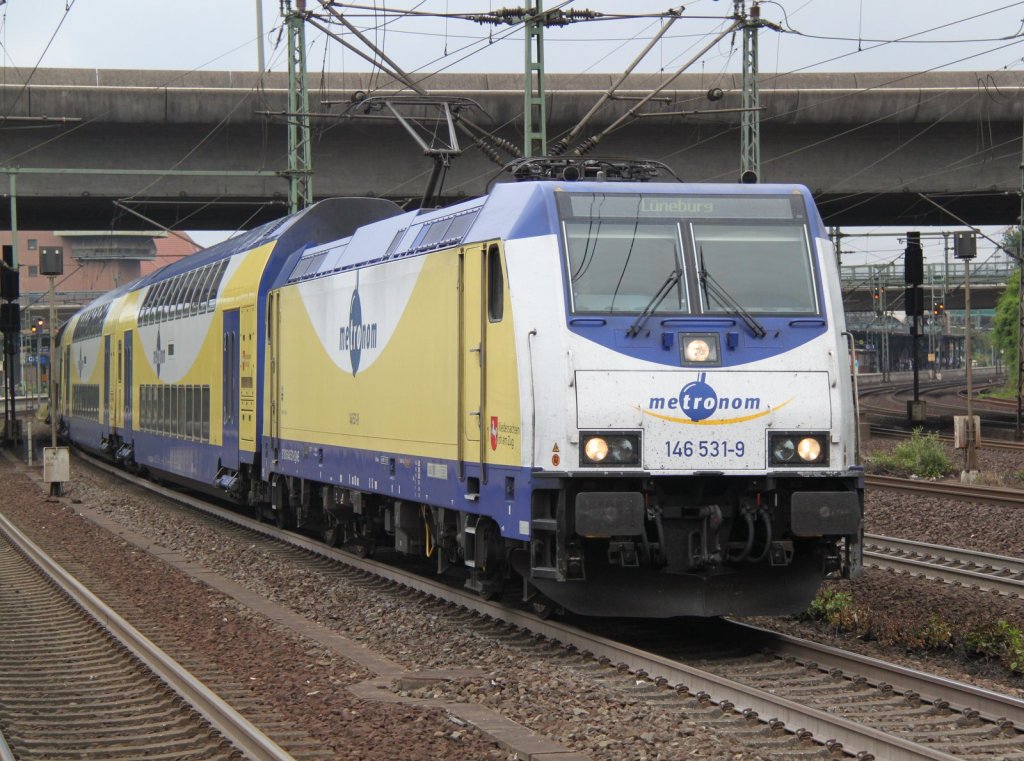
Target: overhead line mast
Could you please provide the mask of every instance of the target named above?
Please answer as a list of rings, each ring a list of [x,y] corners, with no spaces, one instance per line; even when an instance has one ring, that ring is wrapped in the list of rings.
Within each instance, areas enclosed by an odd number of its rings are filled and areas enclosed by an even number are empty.
[[[542,0],[527,0],[524,24],[525,42],[524,117],[524,157],[543,156],[547,154],[547,138],[546,97],[544,81],[544,42],[543,38],[544,20],[542,13]]]
[[[750,16],[746,15],[745,0],[734,0],[736,17],[742,20],[742,48],[741,154],[740,181],[746,183],[758,183],[760,176],[759,101],[758,66],[758,29],[760,17],[760,10],[757,0],[753,3]]]
[[[780,26],[761,19],[759,0],[753,0],[749,16],[746,11],[746,0],[734,0],[734,16],[741,25],[743,37],[742,66],[741,135],[741,158],[740,181],[744,183],[757,183],[761,180],[760,131],[760,118],[758,29],[763,26],[782,32]]]
[[[295,9],[291,4],[291,0],[283,0],[282,14],[285,18],[288,41],[288,105],[286,118],[288,127],[288,167],[286,174],[289,184],[288,207],[289,215],[301,210],[313,203],[310,117],[305,52],[305,40],[304,25],[306,17],[306,0],[295,0]]]

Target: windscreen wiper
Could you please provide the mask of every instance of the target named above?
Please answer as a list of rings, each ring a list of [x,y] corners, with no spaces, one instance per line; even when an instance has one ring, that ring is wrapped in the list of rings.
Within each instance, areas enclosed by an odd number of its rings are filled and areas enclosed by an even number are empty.
[[[700,253],[700,266],[699,279],[706,296],[710,295],[740,317],[751,331],[756,338],[764,338],[767,334],[766,329],[726,291],[711,275],[705,266],[703,250],[701,246]]]
[[[664,282],[655,293],[644,309],[626,331],[626,337],[635,337],[639,334],[647,320],[671,291],[679,282],[683,274],[683,268],[678,268],[670,273]]]

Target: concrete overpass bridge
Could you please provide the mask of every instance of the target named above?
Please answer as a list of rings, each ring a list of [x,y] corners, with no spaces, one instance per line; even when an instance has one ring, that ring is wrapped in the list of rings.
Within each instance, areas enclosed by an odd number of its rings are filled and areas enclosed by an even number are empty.
[[[246,227],[283,214],[286,194],[286,79],[284,74],[94,70],[37,70],[27,85],[9,68],[0,94],[0,172],[15,177],[19,228],[149,228],[153,225],[113,205],[115,200],[164,225],[193,229]],[[875,73],[762,75],[762,182],[802,182],[814,190],[828,225],[883,224],[954,224],[954,220],[918,195],[925,194],[974,225],[1015,223],[1020,207],[1022,83],[1018,72]],[[399,90],[369,74],[312,75],[314,193],[317,197],[372,194],[401,199],[419,198],[432,165],[400,125],[391,120],[341,117],[340,113],[358,91],[385,95]],[[685,181],[735,181],[739,171],[739,75],[714,79],[694,74],[681,76],[635,119],[605,138],[596,153],[607,156],[641,156],[665,161]],[[522,143],[522,77],[510,74],[440,74],[422,82],[432,94],[473,98],[483,110],[471,118],[517,145]],[[576,122],[619,75],[547,75],[549,135],[553,138]],[[471,146],[454,162],[444,187],[444,200],[483,193],[498,167]],[[659,82],[655,75],[633,75],[580,137],[591,136],[618,118]],[[705,95],[712,84],[723,89],[723,98],[712,103]],[[8,204],[1,204],[0,227],[10,223]]]

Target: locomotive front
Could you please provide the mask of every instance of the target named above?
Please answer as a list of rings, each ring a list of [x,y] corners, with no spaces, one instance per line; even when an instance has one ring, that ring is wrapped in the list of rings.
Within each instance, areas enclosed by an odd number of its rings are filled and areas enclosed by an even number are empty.
[[[568,362],[568,400],[561,415],[556,403],[540,401],[536,438],[555,441],[556,452],[539,463],[533,502],[530,580],[540,591],[571,610],[598,615],[667,615],[780,614],[804,610],[824,577],[857,575],[861,564],[862,472],[856,462],[856,435],[850,367],[836,264],[808,191],[792,186],[579,185],[552,193],[560,222],[559,257],[565,309],[564,362]]]

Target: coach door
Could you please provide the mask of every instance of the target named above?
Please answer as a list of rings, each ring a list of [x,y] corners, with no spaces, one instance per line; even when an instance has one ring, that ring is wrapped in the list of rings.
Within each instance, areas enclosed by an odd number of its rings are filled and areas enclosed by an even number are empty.
[[[111,349],[111,335],[104,335],[104,358],[103,381],[103,398],[104,402],[103,417],[103,423],[105,429],[110,425],[110,412],[112,408],[110,375]]]
[[[460,417],[459,446],[459,478],[474,477],[483,478],[480,468],[483,460],[483,410],[486,399],[484,384],[486,363],[484,296],[484,265],[485,247],[472,247],[462,251],[460,255],[459,288],[460,297],[459,368],[458,376]]]
[[[64,349],[64,359],[62,368],[63,380],[63,386],[61,390],[62,396],[61,410],[63,415],[67,417],[71,417],[71,401],[72,397],[71,390],[71,364],[70,345]]]
[[[235,309],[224,312],[223,332],[222,393],[222,445],[221,466],[237,469],[239,465],[239,426],[238,422],[239,402],[239,311]]]
[[[123,423],[125,438],[131,433],[133,423],[132,416],[132,353],[133,331],[125,331],[123,338],[124,343],[123,358]]]

